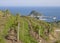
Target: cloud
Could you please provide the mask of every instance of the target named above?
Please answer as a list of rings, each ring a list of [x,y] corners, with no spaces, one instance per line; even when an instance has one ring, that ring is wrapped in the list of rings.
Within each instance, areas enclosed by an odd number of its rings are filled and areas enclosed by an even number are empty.
[[[0,0],[0,6],[60,6],[60,0]]]

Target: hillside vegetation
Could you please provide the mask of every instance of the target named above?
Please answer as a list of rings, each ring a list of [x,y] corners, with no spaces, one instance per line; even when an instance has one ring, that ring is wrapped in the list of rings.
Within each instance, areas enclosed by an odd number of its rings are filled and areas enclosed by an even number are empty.
[[[50,35],[54,36],[51,34],[55,31],[54,30],[53,26],[51,27],[50,28],[51,24],[44,21],[37,20],[37,19],[26,16],[22,16],[21,18],[20,14],[13,15],[8,11],[10,10],[5,10],[7,11],[0,11],[0,43],[17,43],[17,41],[18,39],[16,38],[19,38],[19,42],[18,43],[37,43],[41,40],[43,41],[40,43],[51,43],[49,42],[50,38],[49,35]],[[19,26],[20,27],[18,27],[18,26]],[[18,29],[19,28],[19,31]],[[19,33],[19,34],[18,35],[18,33]],[[12,38],[11,39],[11,37],[12,37]]]

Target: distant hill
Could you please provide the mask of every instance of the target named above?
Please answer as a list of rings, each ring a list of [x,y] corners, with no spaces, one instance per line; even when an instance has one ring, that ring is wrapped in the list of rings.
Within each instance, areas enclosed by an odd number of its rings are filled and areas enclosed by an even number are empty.
[[[30,12],[32,13],[29,14],[30,17],[31,15],[38,16],[42,16],[42,14],[34,10]]]

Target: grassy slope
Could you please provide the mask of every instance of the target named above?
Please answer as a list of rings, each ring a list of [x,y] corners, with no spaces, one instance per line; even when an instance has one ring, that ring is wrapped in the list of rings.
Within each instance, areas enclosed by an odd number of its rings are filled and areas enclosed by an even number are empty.
[[[29,27],[27,21],[23,19],[22,21],[21,19],[21,23],[23,23],[19,25],[21,25],[20,32],[20,38],[23,42],[24,43],[37,43],[37,42],[34,38],[30,36],[29,31]]]
[[[31,21],[33,28],[33,30],[39,34],[40,34],[41,37],[45,39],[49,39],[48,38],[45,34],[44,31],[48,29],[49,29],[49,24],[45,22],[41,21],[40,20],[40,24],[38,20],[35,20],[32,18],[27,17],[30,18],[27,20]],[[40,33],[39,31],[40,29]]]
[[[24,43],[37,43],[37,42],[34,38],[30,36],[29,31],[28,23],[23,19],[20,19],[20,40]],[[7,43],[5,41],[5,37],[8,33],[9,28],[12,26],[13,23],[14,25],[15,17],[13,16],[9,18],[7,18],[7,24],[6,22],[3,30],[3,31],[0,35],[0,43]]]
[[[20,18],[20,33],[19,31],[20,35],[19,33],[20,39],[23,43],[37,43],[37,42],[34,38],[30,36],[29,32],[29,28],[28,23],[24,18]],[[13,15],[12,17],[8,18],[7,19],[7,24],[6,22],[5,27],[3,31],[3,34],[0,34],[0,43],[5,43],[4,38],[5,35],[7,35],[9,29],[12,24],[14,24],[15,18]],[[38,28],[40,28],[39,31],[40,29],[40,34],[44,37],[43,31],[44,33],[43,29],[44,30],[43,25],[44,23],[44,27],[45,26],[48,24],[43,22],[40,23],[39,21],[32,19],[32,27],[33,25],[34,27],[34,31]],[[36,26],[39,24],[39,26],[37,27]],[[31,18],[28,19],[30,19],[29,22],[31,19]],[[41,25],[40,26],[40,24],[41,24]],[[39,30],[37,30],[37,31],[38,31]]]
[[[6,22],[3,30],[3,31],[0,35],[0,43],[5,43],[5,39],[4,41],[5,37],[5,34],[6,36],[10,27],[14,22],[15,18],[16,17],[12,16],[8,18],[6,18],[7,20],[7,24]]]

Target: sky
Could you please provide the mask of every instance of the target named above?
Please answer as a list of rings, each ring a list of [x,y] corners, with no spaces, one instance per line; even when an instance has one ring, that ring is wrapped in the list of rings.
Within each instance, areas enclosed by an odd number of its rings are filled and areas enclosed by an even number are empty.
[[[60,6],[60,0],[0,0],[0,6],[14,6],[18,7],[21,6],[19,7],[26,6],[28,7],[31,6],[29,7],[34,6],[39,6],[37,7],[46,6]]]

